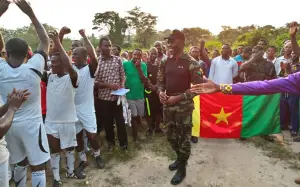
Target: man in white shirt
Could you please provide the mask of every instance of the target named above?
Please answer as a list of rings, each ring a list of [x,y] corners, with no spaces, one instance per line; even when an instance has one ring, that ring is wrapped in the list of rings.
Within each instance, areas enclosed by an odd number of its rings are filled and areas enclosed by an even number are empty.
[[[26,187],[27,171],[27,165],[30,164],[32,175],[32,186],[38,186],[42,187],[46,186],[45,164],[50,158],[48,143],[42,119],[41,104],[41,91],[40,89],[41,73],[44,69],[45,63],[48,55],[49,47],[49,38],[44,28],[38,20],[29,4],[24,0],[19,0],[14,3],[31,19],[32,23],[36,30],[40,43],[37,49],[37,51],[28,62],[24,64],[28,51],[28,44],[24,41],[18,38],[14,38],[7,41],[6,46],[7,55],[8,57],[7,62],[4,61],[0,62],[0,95],[5,102],[7,102],[7,93],[9,93],[15,88],[19,90],[28,90],[31,94],[23,105],[15,114],[13,121],[12,126],[6,135],[7,147],[10,153],[9,163],[14,165],[14,181],[18,187]],[[9,2],[2,0],[4,1],[0,1],[0,16],[8,9]]]
[[[231,49],[229,45],[228,44],[224,44],[222,47],[221,56],[217,57],[212,60],[209,75],[209,79],[218,84],[229,84],[233,83],[233,78],[235,78],[238,74],[238,65],[236,61],[232,58],[230,56]]]
[[[9,152],[6,147],[6,143],[4,135],[5,135],[10,128],[12,123],[15,112],[18,110],[21,105],[26,99],[28,97],[29,93],[27,93],[27,90],[23,91],[17,91],[14,89],[12,93],[11,93],[8,98],[8,102],[5,106],[3,101],[0,96],[0,186],[3,187],[9,187],[9,165],[8,161],[9,157]]]
[[[47,104],[47,112],[45,122],[45,126],[51,151],[51,157],[50,162],[52,169],[54,180],[53,186],[56,187],[61,186],[59,170],[60,166],[60,150],[66,149],[67,167],[66,177],[71,178],[84,179],[85,175],[81,172],[75,172],[74,167],[75,158],[74,157],[74,149],[77,145],[76,136],[76,129],[75,124],[77,120],[76,111],[74,100],[75,96],[75,90],[78,86],[78,75],[72,66],[72,62],[63,48],[56,31],[52,31],[49,35],[54,42],[55,48],[59,52],[54,52],[51,57],[51,62],[52,73],[48,77],[46,81],[47,83],[47,92],[46,96]]]
[[[79,85],[77,89],[76,88],[75,101],[76,109],[78,121],[76,123],[77,145],[77,152],[79,153],[79,157],[81,161],[78,168],[77,167],[78,172],[82,172],[87,165],[87,159],[86,154],[84,148],[83,135],[84,130],[93,150],[93,155],[96,161],[98,168],[103,169],[105,166],[103,161],[100,155],[100,147],[99,142],[97,139],[97,125],[95,113],[94,98],[94,87],[95,77],[94,75],[98,66],[97,56],[96,55],[95,50],[91,43],[87,37],[84,30],[80,30],[79,33],[83,37],[85,45],[87,49],[80,47],[74,49],[72,56],[74,62],[73,67],[77,71],[79,78]],[[90,64],[87,64],[87,54],[90,58]]]
[[[275,66],[276,73],[278,77],[283,77],[285,73],[285,70],[282,70],[281,67],[284,67],[287,62],[291,59],[292,49],[292,45],[290,41],[286,43],[285,42],[284,49],[284,55],[280,57],[277,58],[274,64]]]

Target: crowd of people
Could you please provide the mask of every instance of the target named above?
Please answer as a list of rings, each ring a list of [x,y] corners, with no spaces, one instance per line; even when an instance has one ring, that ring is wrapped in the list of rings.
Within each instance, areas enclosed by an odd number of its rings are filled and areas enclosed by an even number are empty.
[[[224,44],[220,52],[215,50],[210,53],[205,47],[205,41],[201,40],[200,45],[191,47],[189,51],[185,51],[185,36],[180,30],[174,30],[165,39],[167,46],[161,41],[156,41],[148,52],[137,49],[130,51],[122,51],[120,46],[112,44],[108,37],[101,38],[96,50],[87,37],[84,29],[78,31],[83,40],[73,40],[70,52],[62,47],[63,37],[72,31],[64,26],[59,32],[51,31],[47,33],[30,6],[25,0],[16,0],[16,4],[31,20],[35,28],[40,44],[34,53],[24,40],[17,38],[9,39],[5,44],[0,34],[0,50],[6,53],[1,53],[0,70],[0,136],[0,186],[8,187],[11,176],[18,187],[25,187],[27,179],[27,167],[30,166],[32,186],[46,186],[45,164],[49,161],[53,175],[53,187],[61,186],[60,168],[61,156],[66,158],[66,178],[81,179],[87,178],[84,170],[88,165],[87,154],[90,149],[99,170],[105,168],[105,162],[100,155],[99,132],[105,131],[107,151],[111,151],[116,146],[115,135],[116,130],[120,149],[124,151],[128,150],[128,138],[127,131],[131,130],[133,143],[141,141],[139,130],[144,119],[148,125],[147,136],[163,132],[160,127],[162,121],[167,128],[166,136],[177,157],[176,161],[168,166],[170,171],[177,171],[171,181],[173,185],[181,183],[186,175],[186,168],[191,151],[191,142],[197,143],[199,137],[191,137],[192,126],[193,98],[198,94],[220,92],[227,94],[263,94],[282,93],[280,103],[280,121],[282,130],[289,129],[296,142],[300,141],[298,134],[299,124],[299,90],[296,84],[300,80],[297,73],[300,69],[299,57],[300,49],[296,40],[297,24],[292,22],[290,31],[291,39],[285,41],[279,55],[276,47],[268,45],[268,41],[261,39],[254,48],[241,45],[236,49],[232,49],[230,45]],[[126,112],[130,112],[130,119],[126,119],[124,112],[124,99],[111,93],[123,88],[130,89],[126,96]],[[0,16],[8,9],[10,2],[6,0],[0,0]],[[75,151],[77,152],[79,165],[75,166]]]

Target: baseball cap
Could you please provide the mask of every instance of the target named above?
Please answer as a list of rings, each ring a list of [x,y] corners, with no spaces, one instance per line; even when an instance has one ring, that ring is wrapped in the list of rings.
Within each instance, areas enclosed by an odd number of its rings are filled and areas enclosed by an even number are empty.
[[[185,37],[183,33],[183,32],[180,31],[180,30],[174,29],[176,30],[173,30],[171,34],[167,37],[163,38],[166,40],[173,40],[177,39],[185,41]]]

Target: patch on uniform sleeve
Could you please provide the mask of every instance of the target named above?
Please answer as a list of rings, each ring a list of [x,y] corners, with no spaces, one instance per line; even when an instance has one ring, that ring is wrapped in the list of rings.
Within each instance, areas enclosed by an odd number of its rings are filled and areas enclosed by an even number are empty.
[[[295,65],[293,68],[294,71],[297,71],[297,67]]]
[[[198,75],[202,76],[204,74],[202,68],[200,68],[197,72]]]

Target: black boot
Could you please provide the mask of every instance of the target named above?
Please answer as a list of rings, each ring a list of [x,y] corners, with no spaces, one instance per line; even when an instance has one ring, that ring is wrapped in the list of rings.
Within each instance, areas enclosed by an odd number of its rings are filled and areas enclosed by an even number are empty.
[[[198,137],[192,136],[191,138],[191,142],[195,144],[198,142]]]
[[[184,179],[186,176],[186,163],[184,162],[180,162],[179,167],[176,173],[173,177],[171,181],[172,186],[173,185],[177,185],[181,183]]]
[[[174,171],[178,169],[179,167],[179,162],[177,159],[175,162],[169,165],[169,169],[170,171]]]

